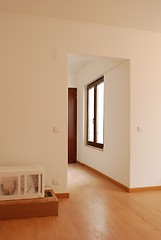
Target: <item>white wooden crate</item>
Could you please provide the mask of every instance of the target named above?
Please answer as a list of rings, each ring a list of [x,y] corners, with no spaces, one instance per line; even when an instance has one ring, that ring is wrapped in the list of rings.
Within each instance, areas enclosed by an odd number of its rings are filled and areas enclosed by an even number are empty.
[[[12,167],[0,167],[0,200],[6,200],[23,199],[44,197],[44,170],[42,167],[38,166],[14,166]]]

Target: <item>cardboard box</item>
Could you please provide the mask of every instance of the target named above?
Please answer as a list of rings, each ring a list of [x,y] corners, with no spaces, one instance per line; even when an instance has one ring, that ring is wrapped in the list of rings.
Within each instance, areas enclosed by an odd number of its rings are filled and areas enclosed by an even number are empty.
[[[58,200],[52,189],[48,189],[50,190],[45,190],[45,197],[43,198],[26,199],[16,200],[1,200],[0,203],[0,220],[11,219],[30,218],[37,217],[54,216],[58,216]]]

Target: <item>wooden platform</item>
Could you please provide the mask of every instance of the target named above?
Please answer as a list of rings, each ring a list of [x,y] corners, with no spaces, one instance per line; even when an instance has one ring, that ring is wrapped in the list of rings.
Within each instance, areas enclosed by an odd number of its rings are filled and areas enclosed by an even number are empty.
[[[54,216],[58,216],[58,200],[56,196],[53,191],[53,190],[49,189],[51,190],[45,190],[45,197],[43,198],[28,199],[18,200],[10,200],[0,201],[0,220],[11,219],[28,218],[37,217]]]

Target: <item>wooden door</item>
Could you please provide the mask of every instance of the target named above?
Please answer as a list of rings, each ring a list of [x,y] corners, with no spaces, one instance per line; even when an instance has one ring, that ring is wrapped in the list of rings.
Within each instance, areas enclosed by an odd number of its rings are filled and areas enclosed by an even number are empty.
[[[76,152],[77,146],[77,89],[75,88],[68,88],[68,163],[76,163],[76,158],[77,150]]]

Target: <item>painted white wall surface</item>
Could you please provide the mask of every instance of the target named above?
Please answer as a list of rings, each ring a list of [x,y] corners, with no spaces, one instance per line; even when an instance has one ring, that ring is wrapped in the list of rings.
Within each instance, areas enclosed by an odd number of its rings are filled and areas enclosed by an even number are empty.
[[[109,64],[101,63],[91,63],[86,66],[79,74],[79,82],[78,109],[78,160],[98,170],[108,176],[129,187],[130,183],[130,66],[129,61],[126,60],[118,65],[114,63]],[[100,150],[86,145],[86,115],[84,114],[86,110],[86,85],[100,77],[100,75],[104,75],[104,89],[105,93],[104,114],[104,149]]]
[[[78,73],[77,72],[69,71],[68,72],[68,87],[75,88],[77,88],[78,82]]]
[[[78,54],[113,57],[126,59],[130,59],[130,178],[130,187],[152,186],[161,185],[161,149],[160,145],[161,141],[161,110],[160,106],[161,78],[161,34],[157,33],[88,23],[14,14],[0,13],[0,47],[1,51],[0,92],[0,165],[33,164],[38,164],[44,166],[46,173],[46,185],[51,185],[53,177],[59,180],[59,186],[52,186],[56,192],[67,192],[67,91],[68,83],[67,64],[68,54]],[[53,126],[59,127],[59,133],[53,133]],[[138,125],[142,129],[142,133],[137,131]],[[111,165],[111,169],[116,170],[115,166]],[[95,157],[101,154],[97,151]],[[116,176],[116,180],[120,179],[120,176]],[[114,176],[113,172],[110,176]]]

